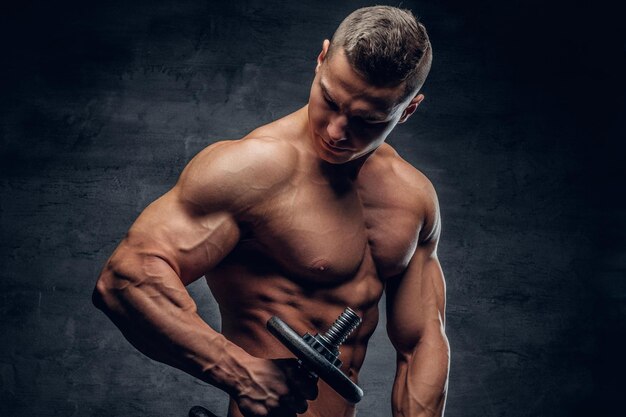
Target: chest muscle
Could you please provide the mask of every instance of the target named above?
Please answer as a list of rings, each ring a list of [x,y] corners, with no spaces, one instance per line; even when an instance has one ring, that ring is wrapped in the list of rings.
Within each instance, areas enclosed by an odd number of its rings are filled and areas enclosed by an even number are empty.
[[[301,277],[315,277],[316,281],[328,279],[334,281],[342,277],[349,278],[357,272],[362,262],[368,242],[362,208],[357,193],[349,190],[339,194],[326,186],[312,184],[308,186],[290,187],[282,193],[279,198],[255,208],[252,212],[252,221],[253,239],[267,255],[271,257],[284,269]]]

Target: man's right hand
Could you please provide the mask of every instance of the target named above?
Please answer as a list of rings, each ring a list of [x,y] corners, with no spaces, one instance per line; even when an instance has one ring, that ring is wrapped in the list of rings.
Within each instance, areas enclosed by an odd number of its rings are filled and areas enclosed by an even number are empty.
[[[242,379],[237,393],[234,398],[242,414],[246,417],[258,417],[262,416],[275,417],[294,417],[305,412],[308,407],[307,400],[313,400],[317,397],[318,391],[317,386],[318,378],[313,376],[300,365],[296,359],[279,359],[271,360],[256,358],[246,365],[247,376]]]

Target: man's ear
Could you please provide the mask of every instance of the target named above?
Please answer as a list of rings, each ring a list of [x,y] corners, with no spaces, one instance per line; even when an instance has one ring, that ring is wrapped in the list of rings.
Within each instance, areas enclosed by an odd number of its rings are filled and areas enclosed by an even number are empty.
[[[315,71],[316,74],[318,72],[326,57],[330,43],[329,39],[325,39],[322,45],[322,49],[317,59],[317,63]]]
[[[409,104],[404,110],[400,119],[397,123],[403,123],[412,115],[423,100],[424,100],[425,96],[422,94],[417,94],[410,102]]]

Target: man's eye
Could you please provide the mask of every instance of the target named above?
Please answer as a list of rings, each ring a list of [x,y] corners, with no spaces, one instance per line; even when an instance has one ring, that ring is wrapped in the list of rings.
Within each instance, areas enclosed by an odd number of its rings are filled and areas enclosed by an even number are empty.
[[[380,121],[376,119],[370,119],[359,117],[354,117],[350,119],[350,124],[356,128],[380,129],[384,128],[387,122],[383,121]]]
[[[354,117],[353,120],[356,123],[368,125],[373,125],[377,123],[378,123],[378,121],[374,119],[370,119],[359,117]]]
[[[324,99],[329,108],[336,111],[340,108],[334,102],[330,100],[326,97],[324,97]]]

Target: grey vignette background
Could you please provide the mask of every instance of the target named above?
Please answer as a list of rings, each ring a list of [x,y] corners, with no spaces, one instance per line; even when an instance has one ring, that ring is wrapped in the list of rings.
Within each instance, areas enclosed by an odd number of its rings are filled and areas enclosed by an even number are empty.
[[[90,295],[100,269],[141,209],[172,186],[183,167],[200,149],[217,140],[239,138],[259,125],[294,111],[306,102],[320,43],[350,11],[368,2],[274,1],[157,1],[81,3],[26,2],[3,7],[0,19],[2,49],[0,115],[0,262],[0,416],[185,416],[190,406],[198,403],[222,413],[227,399],[220,391],[140,355],[90,302]],[[396,130],[389,141],[408,160],[428,175],[438,190],[445,226],[439,253],[448,283],[447,329],[453,351],[447,416],[618,416],[624,387],[625,248],[624,161],[624,36],[616,12],[599,3],[584,9],[569,8],[566,2],[519,1],[513,3],[445,1],[404,1],[428,26],[435,52],[434,66],[424,90],[427,99],[410,121]],[[388,416],[395,357],[384,333],[384,311],[381,307],[381,322],[372,340],[360,381],[366,393],[358,416]],[[205,320],[219,328],[217,309],[202,279],[189,287]]]

